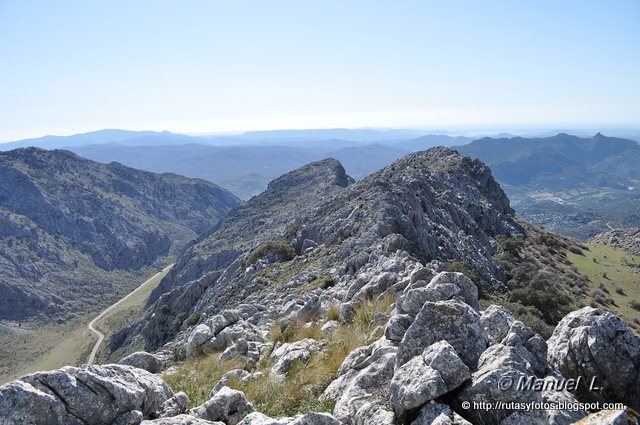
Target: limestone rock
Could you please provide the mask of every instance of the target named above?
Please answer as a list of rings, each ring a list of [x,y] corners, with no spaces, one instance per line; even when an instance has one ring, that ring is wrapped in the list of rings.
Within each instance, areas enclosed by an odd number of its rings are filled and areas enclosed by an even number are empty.
[[[271,355],[271,359],[275,362],[272,368],[272,373],[278,376],[283,376],[291,367],[296,362],[306,362],[314,352],[318,351],[323,345],[322,343],[309,338],[291,343],[285,343],[276,348]]]
[[[640,415],[634,411],[628,408],[626,408],[619,410],[603,410],[589,415],[579,421],[574,423],[574,425],[640,425]]]
[[[207,401],[201,405],[191,410],[190,414],[194,417],[211,421],[221,421],[228,425],[236,425],[243,419],[245,415],[254,411],[252,404],[248,402],[245,396],[242,392],[224,386]]]
[[[471,424],[451,409],[448,405],[437,402],[430,402],[422,407],[418,416],[410,425],[471,425]]]
[[[388,347],[376,342],[370,346],[362,347],[346,358],[339,371],[339,377],[330,384],[323,394],[323,398],[335,401],[334,414],[337,419],[347,424],[362,423],[363,417],[372,414],[371,405],[364,410],[359,410],[367,403],[374,404],[379,407],[377,416],[381,410],[391,411],[389,404],[390,395],[389,386],[393,375],[395,360],[395,347]]]
[[[479,315],[475,310],[465,303],[455,300],[434,302],[426,302],[406,332],[398,347],[397,361],[400,366],[421,353],[427,347],[438,341],[445,340],[454,348],[465,364],[471,368],[475,367],[481,354],[486,349],[486,342]]]
[[[581,386],[577,394],[580,399],[586,401],[599,401],[622,402],[637,410],[640,409],[640,340],[630,329],[624,321],[611,313],[600,309],[585,307],[564,317],[557,326],[549,340],[548,361],[566,378],[576,378],[580,376],[589,383],[596,378],[596,385],[602,387],[602,391],[589,391],[589,384]]]
[[[134,367],[145,370],[152,373],[158,373],[162,371],[162,363],[158,357],[153,354],[143,351],[139,351],[131,354],[125,357],[117,363],[127,365]]]
[[[546,392],[519,386],[522,383],[532,379],[557,380],[560,376],[537,376],[534,368],[527,359],[526,349],[521,346],[510,346],[499,343],[491,346],[480,357],[478,368],[472,375],[471,380],[464,385],[455,398],[455,406],[460,407],[465,400],[473,406],[474,402],[535,403],[562,401],[578,403],[574,396],[562,389]],[[503,422],[516,424],[533,423],[568,424],[584,416],[585,412],[565,412],[538,410],[533,410],[526,412],[519,411],[512,417],[515,411],[507,409],[477,410],[455,409],[460,412],[466,412],[467,419],[475,423],[497,424]]]
[[[511,326],[516,320],[513,316],[510,311],[503,307],[498,305],[492,305],[482,312],[480,319],[482,326],[484,330],[488,345],[493,345],[502,341],[502,340],[508,333]]]
[[[161,418],[153,420],[146,420],[141,422],[141,425],[227,425],[223,422],[215,421],[216,422],[209,421],[204,419],[196,418],[190,415],[182,414],[173,417],[165,418]]]
[[[210,393],[208,397],[211,398],[221,389],[228,386],[230,381],[235,379],[243,383],[248,381],[251,375],[249,372],[243,369],[232,369],[224,374],[223,376],[213,388]]]
[[[153,416],[161,418],[166,417],[171,417],[179,415],[184,413],[187,411],[189,403],[189,399],[186,393],[182,392],[177,392],[174,396],[167,400],[161,405],[159,409]]]
[[[158,411],[163,403],[174,395],[160,378],[144,370],[124,365],[105,365],[101,366],[68,367],[48,372],[40,372],[24,376],[0,387],[0,409],[7,423],[42,423],[44,417],[48,424],[110,424],[120,417],[123,422],[131,421],[139,415],[131,411],[139,411],[146,419]]]
[[[402,417],[408,412],[421,406],[427,402],[443,395],[451,391],[459,386],[470,377],[470,371],[456,353],[452,346],[447,341],[440,341],[426,348],[422,354],[415,357],[396,369],[391,384],[391,398],[396,414]]]

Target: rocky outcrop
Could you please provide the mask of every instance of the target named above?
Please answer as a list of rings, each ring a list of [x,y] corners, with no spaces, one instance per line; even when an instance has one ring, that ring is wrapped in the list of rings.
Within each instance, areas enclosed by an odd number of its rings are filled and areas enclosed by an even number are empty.
[[[146,420],[141,422],[142,425],[227,425],[222,422],[213,422],[206,420],[194,417],[190,415],[183,414],[173,417],[165,418],[161,418],[153,420]]]
[[[151,414],[141,407],[122,412],[121,422],[138,420],[140,416],[163,423],[197,423],[207,421],[248,425],[313,424],[376,425],[444,423],[449,424],[571,424],[587,414],[574,409],[544,410],[513,408],[508,403],[576,403],[580,398],[561,386],[577,366],[553,360],[565,340],[572,349],[634,359],[633,343],[622,326],[566,318],[561,324],[549,343],[503,307],[491,306],[481,311],[476,285],[464,274],[444,271],[449,260],[464,260],[475,271],[468,274],[506,291],[501,281],[504,271],[492,258],[497,248],[496,237],[517,235],[520,229],[503,194],[484,165],[439,148],[413,155],[358,183],[351,183],[332,160],[310,165],[276,181],[266,193],[234,211],[236,222],[227,219],[188,248],[148,309],[144,322],[128,330],[145,336],[150,348],[170,339],[159,354],[139,353],[124,361],[153,370],[155,357],[164,367],[167,354],[175,361],[187,360],[185,368],[209,361],[221,368],[228,363],[230,369],[215,383],[206,402],[186,413],[184,396],[170,392]],[[313,397],[321,395],[323,406],[334,404],[331,414],[314,412],[294,417],[270,417],[258,411],[238,388],[252,394],[254,384],[279,388],[287,378],[296,386],[299,369],[291,366],[307,362],[319,368],[319,382],[304,381],[298,389]],[[348,353],[340,351],[343,338],[354,338],[350,332],[361,332],[357,340],[366,343]],[[624,361],[619,361],[617,375],[607,368],[608,380],[626,376]],[[266,246],[292,255],[257,255]],[[484,402],[504,402],[501,406],[488,409],[473,407]],[[336,361],[343,359],[332,382]],[[170,332],[166,326],[171,321],[176,323]]]
[[[548,361],[566,378],[582,378],[586,383],[578,389],[577,394],[582,400],[595,401],[622,402],[640,411],[640,340],[621,319],[609,312],[591,307],[585,307],[566,316],[558,325],[549,341]],[[591,382],[600,390],[590,390]]]
[[[266,191],[235,210],[181,255],[174,268],[154,292],[149,312],[137,327],[130,329],[128,340],[140,333],[146,338],[148,349],[154,349],[171,339],[179,331],[168,326],[179,313],[214,315],[251,297],[273,283],[261,276],[275,268],[275,262],[247,263],[254,249],[269,242],[288,243],[298,256],[281,266],[301,270],[291,282],[278,282],[294,288],[309,282],[302,280],[316,272],[341,289],[338,298],[342,303],[342,315],[347,320],[359,303],[381,294],[397,294],[412,282],[404,262],[428,264],[434,261],[464,260],[485,279],[498,287],[505,278],[504,270],[491,259],[497,248],[494,237],[521,234],[524,230],[515,219],[506,197],[483,164],[443,147],[410,155],[357,183],[348,178],[337,160],[326,160],[308,165],[285,175],[273,182]],[[472,309],[478,308],[474,286],[466,278],[445,275],[435,288],[424,288],[431,278],[421,277],[424,285],[415,285],[416,292],[407,297],[406,309],[419,309],[422,300],[433,296],[436,291],[445,291],[450,299],[465,300]],[[285,315],[276,312],[283,325],[294,323],[299,317],[319,314],[320,299],[305,300],[305,309]],[[163,306],[171,312],[163,316],[158,309]],[[300,299],[310,294],[306,291],[295,298]],[[337,264],[334,270],[328,267],[329,263]],[[161,300],[164,294],[174,294]],[[308,269],[312,263],[317,270]]]
[[[137,423],[143,418],[157,417],[166,407],[165,402],[175,396],[170,388],[158,377],[146,371],[123,365],[106,365],[102,366],[68,367],[49,372],[40,372],[26,376],[0,387],[0,407],[3,423],[12,424],[20,423],[73,425],[125,423]]]
[[[436,402],[425,405],[420,411],[418,417],[410,425],[431,425],[435,424],[442,425],[471,425],[471,423],[467,421],[451,409],[448,405]]]
[[[610,230],[599,234],[593,237],[590,242],[614,247],[623,249],[634,255],[640,255],[640,228],[636,227],[631,227],[629,228]]]

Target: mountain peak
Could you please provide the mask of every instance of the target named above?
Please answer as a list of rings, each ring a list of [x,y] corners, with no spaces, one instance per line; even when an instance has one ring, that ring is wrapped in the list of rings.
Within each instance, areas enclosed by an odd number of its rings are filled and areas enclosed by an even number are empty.
[[[328,158],[319,161],[313,162],[283,175],[269,183],[267,189],[272,191],[293,188],[297,190],[301,187],[310,189],[316,186],[329,186],[334,185],[342,187],[346,187],[355,181],[347,175],[345,170],[341,163],[337,160],[332,158]]]

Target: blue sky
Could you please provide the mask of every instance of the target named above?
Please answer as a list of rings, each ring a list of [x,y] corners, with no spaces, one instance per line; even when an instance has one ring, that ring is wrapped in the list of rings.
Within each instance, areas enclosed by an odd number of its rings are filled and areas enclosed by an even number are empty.
[[[195,133],[285,128],[374,127],[444,128],[460,126],[573,125],[637,125],[640,121],[640,1],[406,1],[136,1],[0,1],[0,142],[48,134],[69,134],[105,128],[148,129]]]

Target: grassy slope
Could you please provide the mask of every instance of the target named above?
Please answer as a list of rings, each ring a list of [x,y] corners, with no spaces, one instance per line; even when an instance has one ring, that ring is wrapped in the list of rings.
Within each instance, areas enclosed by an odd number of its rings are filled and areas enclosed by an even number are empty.
[[[80,318],[61,325],[51,324],[47,325],[31,324],[23,324],[21,328],[22,332],[20,335],[11,335],[3,334],[0,339],[0,384],[10,381],[25,374],[41,370],[50,370],[64,366],[83,363],[95,340],[86,327],[87,318]]]
[[[603,307],[622,317],[636,332],[640,334],[640,311],[634,309],[631,305],[632,301],[640,302],[640,258],[620,249],[602,245],[588,244],[589,250],[584,250],[582,255],[569,252],[568,257],[580,273],[589,276],[590,294],[590,303],[599,307]]]

